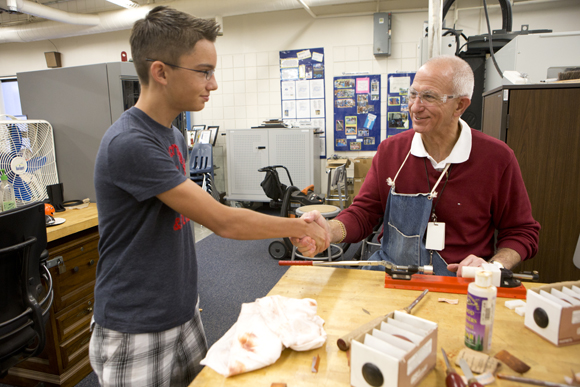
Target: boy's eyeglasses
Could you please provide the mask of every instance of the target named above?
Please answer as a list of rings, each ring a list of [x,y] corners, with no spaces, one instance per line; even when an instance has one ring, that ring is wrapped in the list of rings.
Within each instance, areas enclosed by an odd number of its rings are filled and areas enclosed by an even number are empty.
[[[155,61],[159,61],[166,65],[171,67],[183,69],[196,72],[205,74],[205,78],[209,81],[213,76],[215,72],[215,70],[200,70],[187,68],[168,63],[159,60],[146,58],[146,61],[154,62]]]

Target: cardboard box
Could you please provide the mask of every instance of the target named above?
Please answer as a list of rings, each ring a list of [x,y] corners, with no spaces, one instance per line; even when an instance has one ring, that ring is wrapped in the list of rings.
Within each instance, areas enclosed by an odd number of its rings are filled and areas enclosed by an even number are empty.
[[[562,346],[580,343],[580,281],[568,281],[543,286],[538,288],[527,289],[527,299],[525,315],[525,326],[557,346]]]
[[[347,158],[333,159],[335,158],[330,158],[328,159],[327,160],[327,168],[336,168],[345,164],[346,166],[344,167],[348,168],[350,164],[351,160]]]
[[[354,190],[353,192],[354,196],[357,196],[365,180],[365,178],[357,177],[355,177],[353,181],[354,183]]]
[[[354,339],[351,343],[351,377],[350,382],[353,387],[364,387],[371,386],[363,374],[369,375],[369,369],[377,381],[382,378],[383,384],[371,384],[386,387],[411,387],[417,385],[435,366],[437,355],[437,342],[438,324],[403,312],[396,311],[391,313],[374,328]],[[404,340],[396,336],[404,336],[408,341]]]
[[[366,177],[368,171],[370,170],[372,162],[372,157],[358,157],[353,160],[354,170],[354,177],[357,178],[362,178]]]

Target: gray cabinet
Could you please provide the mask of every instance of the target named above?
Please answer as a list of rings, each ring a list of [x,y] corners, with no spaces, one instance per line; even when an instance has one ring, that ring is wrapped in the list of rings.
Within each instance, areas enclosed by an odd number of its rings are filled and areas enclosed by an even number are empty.
[[[315,185],[316,192],[321,192],[320,177],[320,164],[318,148],[318,137],[314,135],[314,129],[282,128],[284,129],[234,129],[226,130],[227,158],[227,199],[238,201],[270,202],[260,185],[266,173],[257,171],[264,166],[284,165],[289,171],[295,186],[301,190],[311,184]],[[283,184],[290,185],[286,173],[283,169],[278,169],[280,179]]]
[[[42,119],[51,123],[54,131],[56,159],[60,182],[64,183],[64,200],[89,198],[96,201],[93,179],[95,158],[103,135],[113,122],[119,118],[123,111],[134,104],[139,93],[138,81],[133,63],[118,62],[18,73],[17,76],[23,113],[30,119]]]

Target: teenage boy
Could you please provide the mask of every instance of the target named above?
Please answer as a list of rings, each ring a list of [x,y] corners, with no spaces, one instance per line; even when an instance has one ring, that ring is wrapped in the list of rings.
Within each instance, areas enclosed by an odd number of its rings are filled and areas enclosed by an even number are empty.
[[[90,360],[102,386],[188,386],[199,370],[199,362],[206,354],[207,344],[197,305],[197,265],[190,219],[209,228],[221,237],[237,239],[257,239],[310,236],[315,242],[311,244],[307,254],[314,255],[329,247],[329,238],[324,228],[304,220],[268,216],[244,209],[230,208],[219,203],[186,176],[186,143],[182,135],[171,123],[181,111],[201,111],[213,90],[218,89],[214,74],[217,58],[214,44],[219,27],[215,22],[194,17],[165,6],[158,6],[133,26],[130,40],[132,55],[141,85],[141,92],[135,107],[128,110],[111,126],[102,139],[95,166],[95,180],[99,217],[99,259],[95,291],[94,328],[90,345]]]

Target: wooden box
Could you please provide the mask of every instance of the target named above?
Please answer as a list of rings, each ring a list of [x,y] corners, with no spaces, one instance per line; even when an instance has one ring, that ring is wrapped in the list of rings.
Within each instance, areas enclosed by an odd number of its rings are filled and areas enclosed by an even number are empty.
[[[373,329],[352,341],[351,346],[351,361],[350,382],[353,387],[364,387],[378,385],[386,387],[409,387],[417,385],[435,365],[436,361],[438,324],[402,312],[395,311],[389,315]]]
[[[528,289],[525,318],[525,326],[557,346],[576,344],[580,343],[580,281],[569,281],[547,285],[537,288]]]

